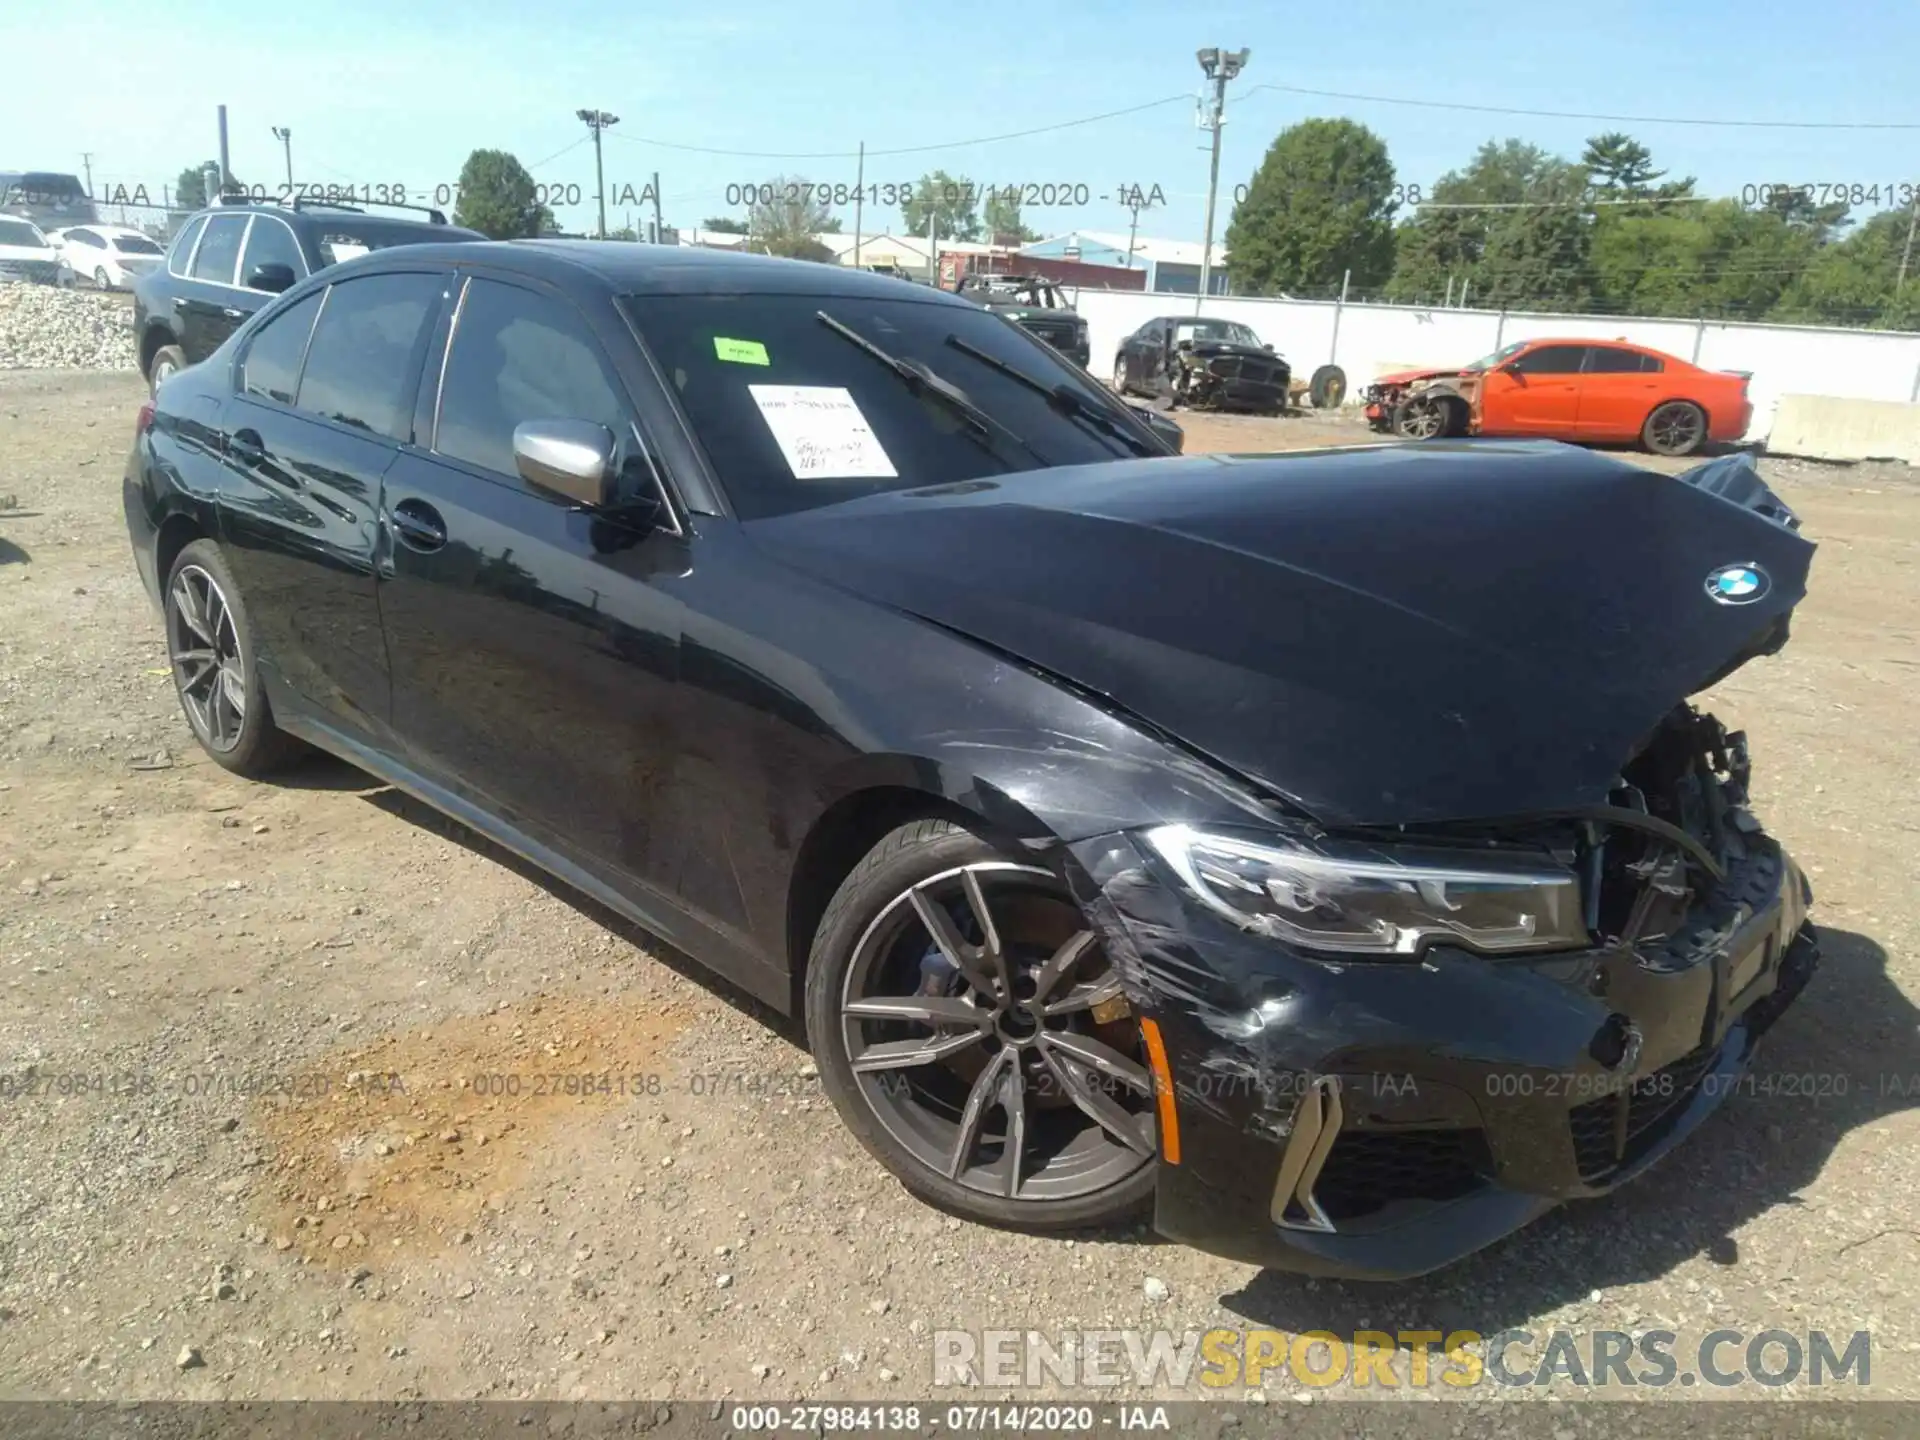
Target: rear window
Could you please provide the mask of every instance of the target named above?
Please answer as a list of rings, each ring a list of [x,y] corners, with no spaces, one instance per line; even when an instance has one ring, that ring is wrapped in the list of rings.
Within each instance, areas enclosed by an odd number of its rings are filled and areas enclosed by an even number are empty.
[[[361,221],[328,221],[318,240],[318,246],[324,265],[340,263],[371,251],[405,245],[467,239],[465,232],[447,234],[447,228]]]
[[[163,253],[160,246],[152,240],[145,237],[135,236],[116,236],[113,240],[114,248],[121,253],[149,256],[157,256]]]
[[[629,295],[626,304],[741,518],[752,519],[810,508],[876,492],[969,481],[1013,471],[1130,458],[1140,452],[950,343],[951,336],[1050,388],[1060,385],[1134,436],[1140,428],[1103,390],[1090,386],[1040,342],[988,310],[915,300],[783,295]],[[1011,434],[982,442],[952,405],[916,390],[883,363],[818,319],[821,311],[898,360],[920,363]]]

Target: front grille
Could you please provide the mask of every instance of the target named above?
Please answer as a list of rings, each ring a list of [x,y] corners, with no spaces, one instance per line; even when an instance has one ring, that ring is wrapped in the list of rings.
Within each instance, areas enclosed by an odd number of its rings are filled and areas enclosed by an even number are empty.
[[[1418,1130],[1346,1130],[1338,1138],[1321,1171],[1313,1193],[1328,1218],[1336,1223],[1366,1216],[1394,1202],[1412,1200],[1442,1201],[1458,1198],[1481,1186],[1492,1171],[1491,1156],[1481,1129],[1422,1129]]]
[[[1277,368],[1267,363],[1241,357],[1230,356],[1214,359],[1209,366],[1210,372],[1221,378],[1259,385],[1270,385],[1276,382]]]
[[[1580,1176],[1592,1183],[1620,1166],[1638,1159],[1660,1136],[1662,1124],[1688,1103],[1718,1059],[1718,1049],[1704,1045],[1635,1083],[1621,1094],[1583,1103],[1569,1111],[1569,1123]],[[1619,1146],[1619,1116],[1625,1106],[1625,1148]]]

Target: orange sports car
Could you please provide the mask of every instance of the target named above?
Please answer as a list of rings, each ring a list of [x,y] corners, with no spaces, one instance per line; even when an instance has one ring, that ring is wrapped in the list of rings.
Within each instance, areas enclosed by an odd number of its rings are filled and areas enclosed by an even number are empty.
[[[1415,440],[1457,435],[1528,436],[1587,442],[1639,442],[1656,453],[1685,456],[1710,441],[1733,442],[1744,436],[1752,415],[1747,372],[1706,370],[1671,355],[1619,341],[1539,339],[1513,343],[1460,369],[1408,371],[1381,377],[1366,392],[1366,416],[1374,428]]]

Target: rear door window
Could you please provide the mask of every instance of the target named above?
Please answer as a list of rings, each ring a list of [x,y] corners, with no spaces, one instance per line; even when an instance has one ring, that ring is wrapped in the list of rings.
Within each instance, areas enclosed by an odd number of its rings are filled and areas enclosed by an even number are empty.
[[[217,215],[208,220],[206,232],[193,259],[192,278],[215,283],[233,285],[242,241],[249,217],[242,215]]]
[[[198,238],[205,226],[207,217],[200,216],[192,219],[176,238],[169,253],[169,269],[173,274],[184,276]]]
[[[1643,355],[1638,351],[1609,347],[1593,347],[1589,349],[1586,374],[1635,374],[1644,372]]]
[[[309,337],[325,292],[318,290],[266,321],[249,344],[242,366],[242,385],[247,394],[293,405]]]
[[[440,274],[408,272],[357,277],[332,284],[310,340],[296,400],[299,408],[351,427],[402,442],[410,439],[416,380],[427,331],[445,285]]]

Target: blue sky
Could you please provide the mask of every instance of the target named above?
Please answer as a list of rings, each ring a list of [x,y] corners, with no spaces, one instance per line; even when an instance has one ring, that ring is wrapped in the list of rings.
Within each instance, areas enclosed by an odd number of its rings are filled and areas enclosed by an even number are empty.
[[[1920,7],[1903,0],[1754,3],[1481,4],[1460,0],[1421,17],[1404,4],[1040,3],[1023,7],[741,0],[695,6],[601,0],[272,3],[76,3],[0,18],[0,54],[67,58],[57,63],[12,66],[0,95],[0,168],[80,169],[90,150],[95,182],[155,185],[215,151],[215,104],[229,105],[233,170],[249,182],[284,178],[273,125],[291,126],[298,181],[400,183],[419,192],[453,180],[474,146],[512,149],[544,182],[593,189],[592,149],[574,110],[599,106],[623,117],[605,140],[609,193],[660,171],[667,223],[687,225],[725,209],[725,187],[781,174],[851,184],[854,160],[707,155],[673,145],[757,152],[885,151],[1024,130],[1178,95],[1182,100],[1132,115],[1017,140],[868,159],[868,183],[907,182],[936,165],[979,181],[1086,184],[1091,203],[1027,213],[1039,230],[1125,229],[1127,214],[1110,196],[1123,184],[1160,185],[1168,208],[1142,218],[1142,233],[1198,238],[1208,166],[1191,99],[1203,81],[1192,52],[1201,45],[1251,48],[1251,64],[1230,94],[1222,189],[1247,179],[1275,133],[1307,115],[1350,115],[1385,138],[1402,183],[1429,185],[1486,139],[1518,136],[1571,156],[1599,129],[1624,128],[1652,147],[1657,162],[1719,194],[1766,182],[1896,184],[1920,181],[1920,131],[1752,129],[1551,119],[1337,100],[1253,89],[1261,83],[1462,104],[1701,118],[1920,123]],[[898,210],[869,208],[864,229],[899,228]],[[590,225],[591,205],[560,212],[569,229]]]

